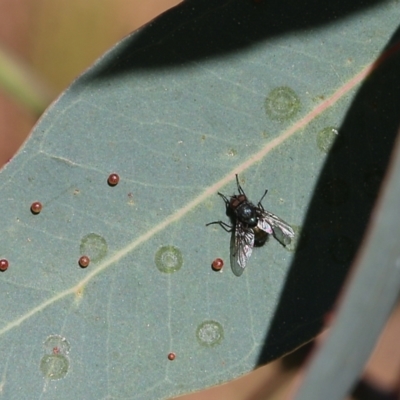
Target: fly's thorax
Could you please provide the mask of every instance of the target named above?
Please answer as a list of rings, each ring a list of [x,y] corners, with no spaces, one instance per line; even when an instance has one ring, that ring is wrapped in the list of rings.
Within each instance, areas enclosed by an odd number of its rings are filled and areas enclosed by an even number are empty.
[[[247,201],[245,201],[238,205],[235,210],[236,217],[239,221],[247,226],[247,227],[252,228],[256,227],[258,222],[256,207],[251,203]]]

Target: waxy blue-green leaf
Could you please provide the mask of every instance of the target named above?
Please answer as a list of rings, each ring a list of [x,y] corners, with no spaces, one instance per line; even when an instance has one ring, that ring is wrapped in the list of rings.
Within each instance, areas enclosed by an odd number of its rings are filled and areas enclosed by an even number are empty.
[[[0,174],[3,235],[0,242],[0,257],[8,259],[10,268],[0,276],[0,353],[2,361],[2,389],[5,397],[52,399],[162,399],[222,382],[243,374],[264,361],[276,358],[314,336],[337,294],[364,231],[393,138],[386,137],[381,153],[374,154],[384,137],[372,134],[382,116],[368,91],[353,101],[365,68],[377,58],[398,25],[399,10],[395,1],[379,2],[294,4],[219,0],[213,2],[193,0],[175,8],[120,43],[74,83],[44,115],[25,145]],[[264,207],[294,226],[298,238],[286,248],[272,238],[264,247],[255,250],[242,277],[238,278],[229,269],[229,235],[217,226],[204,227],[209,221],[228,220],[218,190],[227,195],[235,193],[235,171],[250,199],[256,203],[268,187]],[[225,260],[223,273],[213,272],[210,265],[216,257]],[[111,173],[119,174],[119,184],[111,188],[106,181]],[[34,201],[42,202],[42,211],[35,216],[29,209]],[[83,254],[92,260],[86,269],[77,264]],[[167,359],[170,351],[176,354],[174,362]]]

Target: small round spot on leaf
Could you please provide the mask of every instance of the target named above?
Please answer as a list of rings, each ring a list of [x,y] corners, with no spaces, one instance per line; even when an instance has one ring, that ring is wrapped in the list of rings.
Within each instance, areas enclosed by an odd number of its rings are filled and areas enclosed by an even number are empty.
[[[69,353],[70,349],[70,345],[66,338],[59,335],[51,335],[46,338],[46,339],[43,344],[46,353],[51,355],[52,354],[61,354],[66,355]]]
[[[114,173],[112,174],[110,174],[108,178],[108,182],[109,186],[116,186],[119,182],[119,175]]]
[[[88,256],[81,256],[79,260],[79,263],[80,267],[85,268],[89,265],[90,261],[90,260]]]
[[[172,352],[168,354],[168,359],[171,361],[175,360],[176,356],[175,353]]]
[[[220,258],[215,259],[212,263],[212,269],[215,271],[220,271],[223,267],[224,263],[222,259]]]
[[[282,122],[288,121],[292,118],[299,112],[301,104],[298,96],[294,90],[285,86],[274,88],[270,93],[269,93],[265,101],[265,110],[267,114],[270,119],[275,120]]]
[[[7,270],[9,265],[8,260],[4,259],[1,259],[0,262],[0,271],[5,271]]]
[[[218,344],[223,340],[224,334],[223,328],[221,324],[216,321],[210,320],[205,321],[198,326],[196,333],[197,338],[200,344],[206,347],[212,347]]]
[[[178,271],[182,267],[183,263],[183,257],[181,251],[177,248],[173,246],[163,246],[156,251],[155,258],[155,262],[156,266],[161,272],[168,273],[172,273]]]
[[[63,355],[59,354],[53,354],[49,355],[44,355],[40,362],[40,369],[44,377],[51,380],[56,380],[61,379],[65,377],[69,369],[69,361],[67,357]]]
[[[39,202],[35,202],[31,204],[31,212],[36,215],[40,213],[42,209],[42,204]]]

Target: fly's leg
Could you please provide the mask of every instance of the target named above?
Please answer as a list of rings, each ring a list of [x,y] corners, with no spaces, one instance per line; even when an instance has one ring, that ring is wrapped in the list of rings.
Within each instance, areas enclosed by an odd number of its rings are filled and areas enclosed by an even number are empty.
[[[227,208],[229,206],[229,202],[230,202],[228,198],[224,195],[222,193],[218,192],[218,195],[221,196],[224,201],[226,205]]]
[[[207,226],[214,224],[217,224],[221,226],[226,232],[232,232],[233,229],[232,226],[222,221],[216,221],[208,223],[205,225]]]
[[[246,196],[246,195],[244,191],[239,182],[238,176],[236,173],[236,180],[237,186],[239,193],[240,194]],[[258,205],[263,211],[264,209],[261,203],[262,203],[262,201],[266,195],[268,191],[268,189],[266,189],[263,195],[258,203]]]
[[[232,232],[233,228],[232,226],[220,220],[218,221],[211,222],[205,225],[208,226],[213,224],[217,224],[221,226],[224,230],[228,232]],[[226,196],[219,192],[218,191],[218,195],[224,200],[227,210],[228,210],[230,201]]]
[[[258,207],[263,211],[265,211],[263,205],[262,206],[262,201],[265,197],[267,195],[268,189],[266,189],[263,195],[258,203]]]
[[[238,175],[239,174],[235,174],[237,186],[239,193],[240,194],[246,196],[244,191],[239,182]]]

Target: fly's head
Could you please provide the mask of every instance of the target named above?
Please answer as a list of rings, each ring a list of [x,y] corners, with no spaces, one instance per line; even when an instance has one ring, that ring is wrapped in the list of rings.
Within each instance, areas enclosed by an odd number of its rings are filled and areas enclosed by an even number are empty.
[[[241,204],[248,203],[248,201],[247,197],[243,194],[238,194],[240,195],[235,195],[231,196],[230,200],[228,204],[228,208],[229,208],[232,210],[236,210]]]
[[[234,195],[229,198],[228,200],[225,196],[223,196],[226,206],[226,214],[231,220],[235,220],[237,217],[237,209],[242,203],[247,202],[247,197],[244,195]]]

